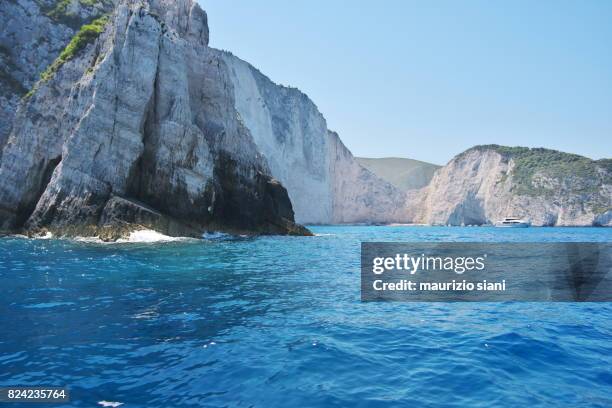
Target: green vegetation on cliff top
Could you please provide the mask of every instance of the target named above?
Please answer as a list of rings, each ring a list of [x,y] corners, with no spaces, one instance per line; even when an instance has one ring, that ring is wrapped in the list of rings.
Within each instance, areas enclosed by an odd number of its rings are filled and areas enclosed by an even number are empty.
[[[51,6],[45,5],[39,2],[39,4],[43,13],[54,21],[58,23],[66,25],[75,29],[79,28],[84,22],[81,16],[77,13],[73,13],[70,9],[72,1],[70,0],[58,0]],[[79,6],[83,7],[92,8],[91,13],[99,15],[104,12],[109,12],[113,6],[113,2],[110,0],[78,0]],[[94,9],[97,4],[98,8]]]
[[[89,44],[94,42],[104,30],[105,27],[109,20],[109,16],[105,15],[93,21],[89,24],[83,25],[79,31],[75,35],[70,42],[55,61],[41,74],[41,80],[46,81],[52,78],[59,68],[66,62],[72,59],[77,55]]]
[[[77,33],[73,37],[70,42],[60,54],[56,60],[45,69],[40,75],[40,79],[43,83],[53,78],[56,73],[63,64],[77,56],[89,44],[93,43],[100,35],[104,30],[106,25],[109,21],[109,15],[105,15],[96,19],[89,24],[83,25]],[[38,85],[37,83],[32,90],[26,94],[26,98],[30,97],[35,91]]]
[[[612,184],[612,159],[593,160],[583,156],[542,148],[512,147],[496,145],[482,145],[471,148],[457,157],[459,157],[471,151],[478,151],[493,150],[508,159],[512,159],[516,163],[511,175],[517,193],[532,195],[549,195],[561,190],[572,193],[581,194],[588,194],[598,192],[602,184]],[[503,181],[508,176],[504,175]]]

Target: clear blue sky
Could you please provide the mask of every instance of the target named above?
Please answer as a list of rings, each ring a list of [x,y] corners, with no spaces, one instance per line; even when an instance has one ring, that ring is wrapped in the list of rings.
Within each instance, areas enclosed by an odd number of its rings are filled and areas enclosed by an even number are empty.
[[[251,63],[276,82],[297,87],[310,96],[327,119],[329,128],[337,131],[355,155],[373,157],[395,156],[412,158],[443,164],[456,154],[476,144],[542,146],[598,158],[612,157],[612,0],[572,1],[500,1],[361,1],[199,0],[209,16],[211,46],[226,49]]]

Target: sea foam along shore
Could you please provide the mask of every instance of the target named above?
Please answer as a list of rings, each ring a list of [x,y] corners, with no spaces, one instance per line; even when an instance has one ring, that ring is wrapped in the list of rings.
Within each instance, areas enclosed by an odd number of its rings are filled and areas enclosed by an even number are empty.
[[[244,234],[236,235],[218,231],[209,231],[201,235],[201,238],[187,237],[176,237],[166,235],[154,230],[143,229],[131,232],[127,238],[121,238],[115,241],[107,241],[95,236],[81,236],[72,238],[58,237],[48,231],[43,235],[35,236],[31,237],[23,234],[13,234],[12,237],[26,239],[48,240],[53,239],[65,239],[82,243],[111,245],[115,244],[138,243],[156,243],[179,242],[196,242],[201,241],[205,242],[218,241],[227,241],[248,239],[253,237]],[[313,234],[313,236],[318,236],[333,235],[335,234]]]
[[[130,235],[126,238],[122,238],[115,241],[109,241],[111,242],[104,241],[98,237],[75,237],[73,241],[86,243],[107,244],[136,243],[156,243],[171,242],[191,240],[195,240],[194,238],[182,237],[174,237],[165,235],[153,230],[138,230],[130,233]]]
[[[205,232],[200,239],[191,237],[175,237],[166,235],[154,230],[144,229],[131,232],[127,238],[118,239],[118,240],[110,242],[104,241],[97,237],[80,237],[74,238],[75,241],[80,242],[92,243],[111,244],[138,243],[154,243],[177,242],[217,241],[233,239],[239,237],[247,237],[243,235],[237,236],[231,234],[215,231]],[[52,236],[46,235],[44,239],[52,238]]]

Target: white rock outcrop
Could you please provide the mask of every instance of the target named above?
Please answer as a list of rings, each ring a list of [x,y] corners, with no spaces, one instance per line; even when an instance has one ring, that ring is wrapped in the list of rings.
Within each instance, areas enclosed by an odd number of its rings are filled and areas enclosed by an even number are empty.
[[[534,226],[610,226],[612,218],[612,169],[610,160],[594,161],[580,156],[543,149],[511,148],[493,145],[475,147],[455,157],[445,166],[438,170],[428,186],[410,195],[408,207],[411,219],[419,223],[439,225],[473,225],[492,224],[508,216],[517,216],[530,219]]]
[[[267,160],[273,176],[282,182],[287,189],[293,204],[297,221],[304,223],[356,223],[407,222],[404,193],[362,167],[344,145],[336,133],[328,130],[326,121],[313,102],[298,89],[277,85],[248,63],[229,53],[218,51],[229,68],[237,109],[244,124],[249,129],[258,148]]]

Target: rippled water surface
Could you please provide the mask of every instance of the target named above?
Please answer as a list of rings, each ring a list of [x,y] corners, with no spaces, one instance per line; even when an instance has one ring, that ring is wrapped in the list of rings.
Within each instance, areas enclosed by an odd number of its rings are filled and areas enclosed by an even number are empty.
[[[551,304],[522,303],[486,304],[360,303],[359,243],[370,241],[612,241],[612,229],[552,228],[516,229],[421,227],[312,227],[317,237],[278,237],[155,244],[93,244],[56,240],[0,239],[0,385],[67,385],[72,392],[71,406],[96,406],[99,401],[123,402],[125,407],[241,407],[550,406],[612,407],[612,304]]]

